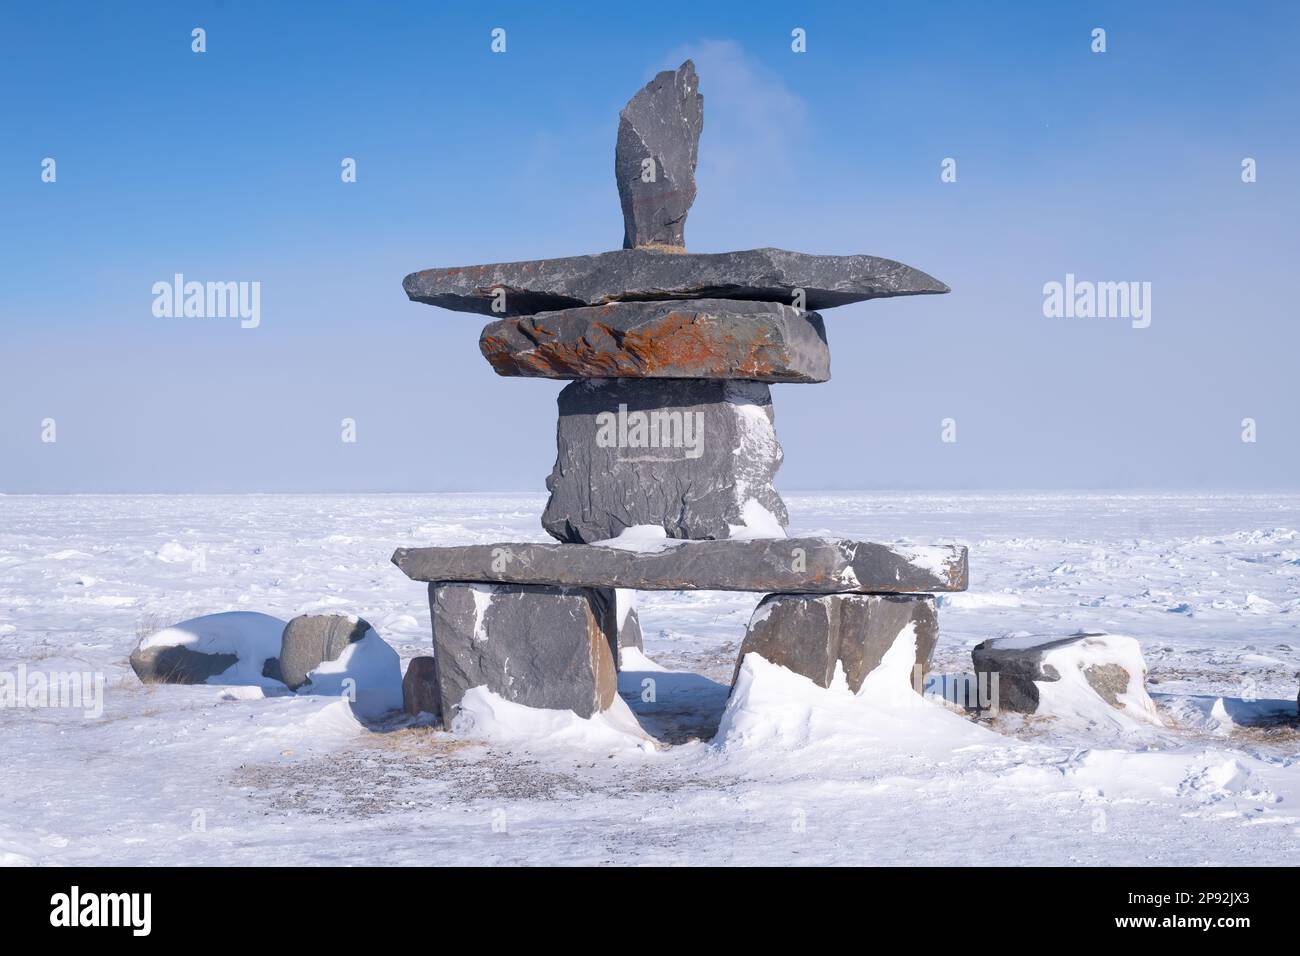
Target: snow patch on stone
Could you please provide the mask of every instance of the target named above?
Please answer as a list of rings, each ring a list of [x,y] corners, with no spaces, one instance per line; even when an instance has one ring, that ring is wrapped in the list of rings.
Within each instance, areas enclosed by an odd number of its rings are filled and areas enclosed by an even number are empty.
[[[1043,665],[1052,667],[1060,674],[1060,681],[1035,681],[1041,696],[1037,713],[1075,720],[1116,724],[1122,727],[1134,723],[1162,726],[1163,722],[1145,688],[1146,667],[1138,641],[1130,637],[1112,634],[1088,635],[1088,637],[1047,651],[1043,656]],[[1118,710],[1103,700],[1087,679],[1086,672],[1089,668],[1116,665],[1123,668],[1130,676],[1127,691],[1116,696],[1120,706]]]
[[[685,540],[669,538],[665,529],[659,525],[635,525],[625,528],[617,537],[594,542],[593,545],[615,548],[621,550],[643,553],[653,553],[684,544]]]
[[[787,533],[777,516],[757,500],[752,497],[745,499],[741,507],[742,525],[728,524],[729,536],[734,539],[785,538]]]

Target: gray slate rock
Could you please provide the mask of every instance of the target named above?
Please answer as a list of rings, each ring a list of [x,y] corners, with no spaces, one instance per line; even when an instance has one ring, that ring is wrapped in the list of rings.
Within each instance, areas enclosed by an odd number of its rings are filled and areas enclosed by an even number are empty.
[[[597,597],[602,612],[606,632],[610,639],[611,649],[618,667],[622,669],[622,649],[630,646],[643,651],[643,639],[636,608],[631,606],[627,607],[621,625],[619,621],[619,609],[624,603],[631,604],[634,599],[633,591],[608,588],[596,588],[592,591]]]
[[[282,637],[280,657],[281,680],[291,689],[296,690],[309,682],[308,674],[323,662],[337,660],[349,644],[361,640],[372,628],[364,619],[342,615],[303,615],[288,621]]]
[[[996,689],[994,704],[995,709],[1023,713],[1036,713],[1040,702],[1040,691],[1035,682],[1057,682],[1062,677],[1054,666],[1045,662],[1044,657],[1054,649],[1105,636],[1097,633],[1081,633],[1061,638],[1039,637],[996,638],[984,641],[972,650],[973,665],[977,676]],[[1118,697],[1128,690],[1132,679],[1142,680],[1144,675],[1132,675],[1119,663],[1103,663],[1084,669],[1084,678],[1096,693],[1112,707],[1123,709]],[[992,674],[997,674],[996,686],[992,683]]]
[[[836,594],[832,595],[770,594],[760,602],[753,615],[737,657],[733,687],[746,653],[756,653],[770,662],[797,672],[825,688],[830,686],[838,665],[843,668],[849,688],[857,694],[868,674],[876,668],[904,629],[911,625],[916,633],[916,661],[922,678],[928,667],[939,635],[934,599],[927,595]],[[919,689],[923,684],[918,678],[913,685]]]
[[[598,545],[541,543],[517,543],[402,549],[395,551],[392,560],[410,579],[427,582],[454,581],[647,590],[717,590],[797,593],[913,593],[965,591],[968,579],[967,548],[957,546],[903,547],[833,538],[806,537],[669,542],[662,551],[640,552]]]
[[[130,654],[129,663],[139,679],[145,683],[199,684],[226,671],[238,661],[238,656],[230,653],[209,654],[195,651],[185,646],[169,646],[161,645],[142,649],[138,647]]]
[[[452,310],[507,317],[620,301],[650,301],[670,299],[719,299],[778,302],[794,306],[795,289],[805,290],[804,309],[814,311],[876,298],[949,292],[947,285],[916,269],[892,260],[864,255],[824,256],[768,248],[720,253],[673,253],[648,249],[627,249],[583,256],[424,270],[408,275],[402,283],[409,299]],[[504,309],[494,313],[495,290],[504,290]]]
[[[560,542],[591,542],[613,538],[632,525],[660,526],[672,538],[714,539],[731,537],[731,526],[746,527],[760,520],[778,532],[788,521],[785,505],[770,483],[784,456],[774,431],[770,392],[766,384],[745,381],[599,379],[573,382],[560,392],[556,464],[546,483],[551,495],[542,518],[543,527]]]
[[[830,378],[830,357],[822,316],[778,303],[708,299],[624,302],[498,320],[485,326],[480,338],[480,350],[499,375],[562,379],[627,378],[743,379],[764,382],[824,382]]]
[[[584,719],[611,706],[617,694],[617,679],[606,610],[599,595],[588,588],[459,584],[431,584],[429,590],[440,706],[444,723],[450,723],[467,690],[481,685],[508,700],[530,707],[571,710]]]
[[[699,140],[703,123],[703,100],[693,62],[687,59],[676,71],[664,71],[656,75],[621,111],[615,153],[615,172],[625,223],[624,248],[648,246],[684,247],[684,223],[696,195],[695,174]]]
[[[429,656],[422,656],[412,659],[408,665],[402,681],[403,701],[403,711],[413,717],[425,712],[441,719],[440,701],[437,678],[436,658]]]

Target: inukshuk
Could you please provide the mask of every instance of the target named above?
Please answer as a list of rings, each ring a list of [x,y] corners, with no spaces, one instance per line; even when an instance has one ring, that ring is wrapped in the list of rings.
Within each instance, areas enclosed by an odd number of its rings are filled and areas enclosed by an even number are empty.
[[[479,339],[482,353],[500,375],[574,380],[559,394],[558,453],[541,524],[558,542],[399,549],[393,560],[410,578],[430,583],[436,692],[446,722],[468,689],[481,685],[521,705],[572,710],[586,718],[614,701],[619,647],[640,643],[639,626],[623,595],[638,589],[714,589],[768,592],[753,615],[740,654],[756,652],[827,687],[840,668],[854,692],[904,631],[915,636],[917,665],[926,667],[938,635],[932,592],[964,590],[968,576],[964,547],[902,548],[840,539],[784,537],[788,511],[771,483],[783,456],[776,437],[769,383],[824,383],[830,374],[826,331],[818,310],[874,298],[948,292],[946,285],[902,263],[870,256],[817,256],[772,249],[710,254],[686,252],[683,226],[696,193],[694,180],[703,104],[693,63],[661,72],[621,112],[614,166],[625,220],[624,249],[596,255],[421,271],[403,281],[412,301],[494,316]]]

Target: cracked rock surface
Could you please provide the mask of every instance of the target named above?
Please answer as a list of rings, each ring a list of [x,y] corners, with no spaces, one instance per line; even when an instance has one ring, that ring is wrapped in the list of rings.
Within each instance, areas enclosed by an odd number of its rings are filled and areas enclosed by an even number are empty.
[[[598,379],[573,382],[560,392],[556,463],[546,483],[551,495],[542,517],[543,527],[560,542],[591,542],[614,538],[631,526],[659,526],[671,538],[713,539],[751,533],[782,534],[788,519],[785,505],[771,484],[784,456],[775,434],[770,392],[766,384],[745,381]]]

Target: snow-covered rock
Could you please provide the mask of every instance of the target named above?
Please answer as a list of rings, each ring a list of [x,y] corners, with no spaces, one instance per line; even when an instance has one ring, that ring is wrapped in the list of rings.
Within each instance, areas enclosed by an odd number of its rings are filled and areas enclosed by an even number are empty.
[[[1128,636],[1097,633],[1083,633],[1063,638],[1028,635],[998,638],[985,641],[973,649],[972,656],[976,675],[997,675],[996,690],[990,690],[997,709],[1085,720],[1112,719],[1116,713],[1140,722],[1158,725],[1162,723],[1144,686],[1147,669],[1138,641]]]
[[[130,664],[140,680],[147,683],[216,684],[244,684],[261,686],[279,683],[263,675],[266,662],[278,656],[284,621],[258,612],[234,611],[207,615],[187,620],[152,633],[143,638],[130,657]]]

